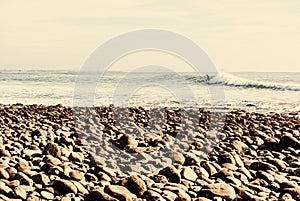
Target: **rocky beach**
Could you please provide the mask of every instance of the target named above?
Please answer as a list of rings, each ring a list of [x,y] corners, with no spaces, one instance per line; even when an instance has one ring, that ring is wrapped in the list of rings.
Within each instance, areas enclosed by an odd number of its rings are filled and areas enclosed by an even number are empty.
[[[72,108],[59,105],[52,106],[12,104],[14,105],[0,105],[0,200],[26,200],[31,201],[46,200],[78,201],[83,200],[92,201],[105,200],[109,201],[120,200],[199,201],[220,200],[280,200],[285,201],[300,200],[300,112],[274,113],[261,113],[236,110],[220,114],[213,114],[207,110],[201,109],[184,111],[177,108],[165,108],[164,112],[158,110],[150,114],[149,110],[141,107],[133,108],[118,108],[113,111],[111,107],[80,108]],[[171,149],[160,156],[173,159],[171,165],[163,158],[155,163],[139,164],[135,156],[144,157],[144,153],[153,154],[170,147],[180,135],[179,141],[185,142]],[[217,127],[217,139],[212,140],[210,128],[213,118]],[[106,149],[110,143],[119,149]],[[163,118],[167,119],[163,124],[155,125]],[[106,160],[97,160],[97,156],[103,156]],[[115,169],[114,163],[118,164],[119,170]],[[186,119],[184,114],[188,114],[191,119]],[[124,154],[121,158],[117,153]],[[125,114],[129,114],[127,119]],[[143,170],[138,169],[143,166]]]

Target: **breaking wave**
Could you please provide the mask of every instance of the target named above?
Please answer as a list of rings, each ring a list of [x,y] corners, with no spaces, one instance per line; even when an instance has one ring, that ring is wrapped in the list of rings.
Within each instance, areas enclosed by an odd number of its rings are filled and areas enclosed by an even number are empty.
[[[195,83],[205,83],[209,85],[220,85],[234,87],[250,88],[265,89],[279,90],[292,91],[300,91],[300,85],[294,84],[286,84],[284,83],[259,81],[242,78],[228,73],[221,73],[217,75],[209,75],[209,77],[205,76],[197,78],[195,77],[189,77],[188,80],[191,81]]]

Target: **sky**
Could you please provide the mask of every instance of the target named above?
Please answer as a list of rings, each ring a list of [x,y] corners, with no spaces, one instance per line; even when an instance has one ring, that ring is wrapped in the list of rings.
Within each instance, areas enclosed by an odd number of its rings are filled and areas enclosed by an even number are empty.
[[[78,71],[91,53],[100,45],[115,36],[134,30],[152,28],[169,30],[184,35],[196,43],[208,54],[219,70],[230,72],[244,71],[249,72],[263,71],[300,72],[300,0],[294,0],[189,0],[185,1],[173,0],[129,0],[115,1],[89,0],[85,1],[71,0],[61,1],[57,0],[45,1],[29,0],[23,1],[14,0],[8,1],[0,0],[0,70],[74,70]],[[131,54],[119,60],[111,68],[115,70],[127,70],[137,65],[156,64],[167,65],[182,71],[189,71],[189,66],[178,59],[164,53],[152,52]]]

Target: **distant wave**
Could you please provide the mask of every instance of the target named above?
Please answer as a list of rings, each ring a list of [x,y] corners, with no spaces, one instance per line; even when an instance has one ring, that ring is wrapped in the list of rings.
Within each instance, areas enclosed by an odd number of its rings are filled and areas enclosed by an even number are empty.
[[[222,73],[220,74],[215,76],[211,76],[209,80],[205,82],[210,85],[221,85],[233,87],[253,88],[262,89],[285,90],[290,91],[300,91],[300,85],[292,84],[277,83],[269,82],[258,81],[245,79],[240,77],[238,77],[228,73]],[[203,80],[203,77],[200,79]]]

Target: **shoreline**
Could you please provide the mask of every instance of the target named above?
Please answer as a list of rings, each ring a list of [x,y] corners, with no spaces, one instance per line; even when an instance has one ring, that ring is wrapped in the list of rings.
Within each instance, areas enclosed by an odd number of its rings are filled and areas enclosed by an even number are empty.
[[[248,113],[252,113],[267,114],[265,115],[272,114],[292,114],[299,113],[300,116],[300,110],[295,108],[293,111],[293,109],[273,110],[261,108],[257,108],[258,106],[251,104],[249,104],[245,106],[240,106],[228,107],[230,106],[221,107],[215,106],[217,107],[212,107],[203,105],[197,106],[186,106],[182,107],[174,106],[169,105],[169,106],[164,105],[156,107],[148,106],[143,105],[143,106],[138,105],[122,106],[116,106],[112,104],[108,105],[102,104],[104,105],[82,106],[66,105],[59,103],[58,104],[32,103],[26,104],[28,103],[10,103],[8,104],[4,103],[0,103],[0,107],[18,107],[30,106],[39,107],[57,107],[57,106],[66,108],[71,109],[73,109],[77,107],[84,108],[97,108],[108,107],[112,106],[116,108],[136,108],[140,107],[144,108],[148,110],[150,109],[165,108],[178,108],[182,109],[183,108],[188,110],[191,109],[200,109],[208,111],[212,111],[226,113],[236,112],[240,111]]]
[[[225,116],[220,115],[216,117],[217,140],[210,131],[210,126],[213,116],[206,110],[187,111],[189,119],[185,119],[184,113],[179,109],[156,110],[152,115],[154,120],[149,117],[150,113],[143,108],[129,108],[130,114],[128,119],[123,113],[125,108],[116,108],[115,114],[107,107],[96,107],[96,112],[82,108],[76,111],[77,115],[73,116],[73,108],[60,105],[51,106],[14,104],[10,106],[1,105],[0,130],[0,198],[4,200],[16,199],[23,200],[35,200],[40,199],[59,200],[63,199],[86,200],[188,200],[194,201],[207,200],[278,200],[283,199],[300,200],[300,125],[299,112],[265,114],[240,110],[227,112]],[[134,156],[145,157],[145,153],[153,154],[170,146],[171,149],[159,156],[160,160],[149,161],[145,162],[137,160]],[[176,142],[177,135],[182,136],[179,141],[183,144],[173,146],[172,142]],[[112,144],[119,149],[108,149],[108,144]],[[105,160],[101,161],[91,155],[102,156]],[[150,132],[144,128],[152,125]],[[170,158],[172,163],[168,164],[166,158]],[[128,174],[135,171],[141,174]],[[117,165],[119,170],[111,169]],[[120,157],[120,153],[125,154]]]

